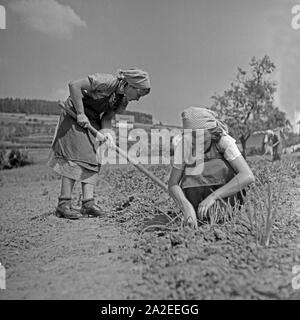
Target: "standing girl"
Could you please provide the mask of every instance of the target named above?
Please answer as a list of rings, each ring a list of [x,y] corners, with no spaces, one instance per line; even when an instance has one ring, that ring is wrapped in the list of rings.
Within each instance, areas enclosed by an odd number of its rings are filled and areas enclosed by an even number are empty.
[[[100,166],[96,159],[96,152],[98,144],[95,138],[86,128],[89,123],[98,130],[111,128],[111,121],[115,114],[124,112],[127,106],[128,102],[137,100],[150,93],[150,82],[148,73],[139,69],[127,69],[129,70],[119,71],[118,76],[96,73],[82,79],[69,83],[69,89],[70,95],[65,103],[66,107],[73,109],[77,115],[77,121],[65,113],[61,115],[52,146],[52,154],[48,163],[62,178],[61,187],[61,192],[58,201],[58,205],[56,209],[56,215],[63,218],[73,219],[77,219],[83,216],[94,216],[99,217],[105,215],[100,207],[95,204],[94,199],[94,189],[100,170]],[[80,211],[75,210],[71,204],[71,197],[73,188],[76,181],[80,181],[82,186],[82,205]],[[103,134],[103,142],[106,138],[108,144],[113,142],[110,134]]]

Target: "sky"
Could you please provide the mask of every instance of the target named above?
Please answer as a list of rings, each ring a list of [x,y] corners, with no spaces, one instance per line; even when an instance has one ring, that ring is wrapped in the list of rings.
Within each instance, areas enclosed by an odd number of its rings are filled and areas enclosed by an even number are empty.
[[[156,119],[169,124],[179,124],[181,111],[191,105],[209,107],[212,103],[211,95],[223,93],[234,79],[238,66],[247,69],[251,57],[262,58],[266,53],[277,66],[272,78],[278,82],[276,105],[287,114],[292,123],[300,119],[300,47],[300,29],[296,30],[292,28],[293,6],[297,5],[297,1],[287,0],[37,0],[0,0],[0,4],[6,9],[6,30],[0,30],[0,97],[39,98],[49,100],[67,99],[68,93],[68,83],[73,80],[80,79],[95,72],[116,74],[118,69],[137,67],[148,71],[151,79],[152,89],[149,95],[129,104],[128,109],[152,114]]]

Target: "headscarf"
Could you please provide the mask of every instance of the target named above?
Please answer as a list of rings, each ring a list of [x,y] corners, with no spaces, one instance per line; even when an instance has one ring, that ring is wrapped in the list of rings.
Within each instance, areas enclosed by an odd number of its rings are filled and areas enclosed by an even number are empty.
[[[123,79],[130,85],[138,89],[150,89],[151,87],[150,83],[149,74],[146,72],[140,69],[132,68],[133,69],[123,70],[119,70],[118,75],[119,73],[118,77],[119,79]]]
[[[181,115],[184,129],[213,129],[218,127],[222,129],[224,133],[228,133],[228,129],[226,125],[224,123],[217,119],[217,117],[216,113],[211,110],[204,108],[191,106],[183,111]]]

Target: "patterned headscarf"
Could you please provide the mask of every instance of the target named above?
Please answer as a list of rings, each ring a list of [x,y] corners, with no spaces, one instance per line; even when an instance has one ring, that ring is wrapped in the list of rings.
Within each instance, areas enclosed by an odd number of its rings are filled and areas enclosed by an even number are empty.
[[[150,89],[151,87],[150,83],[149,74],[143,70],[139,69],[131,68],[133,69],[123,70],[119,70],[118,74],[118,78],[120,79],[124,79],[128,84],[138,89]]]
[[[217,119],[217,117],[216,113],[211,110],[205,108],[197,107],[192,106],[184,110],[181,115],[184,129],[213,129],[217,127],[222,128],[223,132],[228,133],[228,129],[226,125],[224,123]]]

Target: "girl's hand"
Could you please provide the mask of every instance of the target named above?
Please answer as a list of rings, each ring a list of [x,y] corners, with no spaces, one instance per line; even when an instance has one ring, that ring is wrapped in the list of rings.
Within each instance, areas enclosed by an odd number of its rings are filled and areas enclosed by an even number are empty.
[[[207,215],[209,208],[211,208],[216,201],[215,195],[211,194],[200,203],[198,207],[198,217],[200,220],[204,219]]]
[[[197,229],[198,227],[198,225],[196,215],[194,217],[190,216],[184,220],[184,224],[188,226],[193,229]]]
[[[110,148],[113,148],[115,145],[113,136],[108,132],[106,132],[105,134],[104,132],[105,141],[106,145]]]
[[[184,225],[186,225],[194,229],[197,229],[198,226],[196,213],[193,207],[189,202],[188,204],[184,205],[183,209],[184,219]]]
[[[104,134],[103,134],[99,131],[98,130],[96,137],[96,141],[100,142],[101,144],[105,141],[105,137]]]
[[[78,114],[77,117],[77,122],[81,127],[86,128],[87,128],[88,124],[89,126],[90,124],[89,120],[85,114]]]

